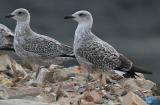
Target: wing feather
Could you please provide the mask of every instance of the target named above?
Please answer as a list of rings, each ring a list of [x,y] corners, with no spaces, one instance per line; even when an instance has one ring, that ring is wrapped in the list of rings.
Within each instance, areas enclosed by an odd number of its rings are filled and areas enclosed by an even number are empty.
[[[118,61],[119,55],[115,49],[107,43],[101,40],[95,40],[97,41],[87,42],[89,43],[85,42],[85,44],[81,44],[81,45],[77,50],[77,55],[81,57],[86,59],[88,62],[92,63],[95,67],[103,69],[106,68],[114,69],[115,67],[119,66],[119,59]]]
[[[23,49],[28,52],[33,53],[34,53],[39,56],[45,58],[50,58],[57,57],[61,55],[64,55],[68,53],[69,54],[71,52],[73,52],[72,48],[68,49],[70,50],[68,51],[65,50],[70,47],[66,46],[65,46],[60,43],[57,41],[49,37],[45,36],[36,36],[32,37],[28,37],[24,39],[25,43],[23,44],[22,45]]]

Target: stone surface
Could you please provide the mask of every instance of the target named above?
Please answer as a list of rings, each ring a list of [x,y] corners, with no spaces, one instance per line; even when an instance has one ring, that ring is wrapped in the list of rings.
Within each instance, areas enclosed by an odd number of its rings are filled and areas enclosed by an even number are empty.
[[[49,70],[45,68],[41,68],[40,70],[39,68],[39,71],[37,75],[36,81],[38,82],[36,83],[42,84],[46,82],[47,82],[48,79],[51,79],[49,78],[48,77],[48,76],[50,72]]]
[[[143,100],[135,94],[133,92],[129,92],[126,96],[124,96],[122,103],[122,105],[147,105],[144,100]]]
[[[132,79],[134,78],[130,78],[126,80],[126,82],[125,80],[123,85],[124,87],[125,88],[126,88],[130,90],[136,90],[134,91],[139,90],[143,91],[150,90],[151,90],[155,84],[154,82],[153,84],[153,82],[149,80],[145,80],[144,78]]]
[[[1,74],[0,77],[0,84],[3,85],[10,87],[14,85],[13,81],[12,80],[7,78],[7,76]]]
[[[8,99],[13,98],[11,99],[15,98],[13,99],[17,98],[21,98],[27,96],[35,96],[39,94],[40,94],[42,89],[37,87],[13,87],[9,88],[1,85],[0,88],[0,98],[3,99]]]
[[[12,69],[11,68],[11,62],[9,56],[6,54],[0,54],[0,71],[4,71]]]

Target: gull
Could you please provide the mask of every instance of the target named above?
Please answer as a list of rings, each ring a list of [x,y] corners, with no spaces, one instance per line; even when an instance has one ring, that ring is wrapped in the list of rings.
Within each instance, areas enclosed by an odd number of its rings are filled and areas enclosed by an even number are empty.
[[[32,30],[30,26],[30,14],[28,10],[23,8],[20,8],[13,11],[13,12],[6,16],[6,18],[13,18],[17,22],[15,30],[14,41],[13,43],[16,54],[21,58],[25,60],[33,62],[37,64],[45,66],[43,64],[43,63],[47,63],[49,66],[52,60],[56,62],[59,61],[66,59],[68,60],[69,59],[74,58],[73,51],[73,50],[71,47],[61,43],[58,41],[50,37],[43,35],[37,33]]]
[[[13,45],[14,33],[6,26],[2,24],[0,24],[0,50],[9,51],[14,51]]]
[[[152,73],[148,71],[146,71],[134,65],[133,62],[126,57],[122,54],[118,52],[117,51],[115,48],[108,43],[104,41],[92,33],[91,29],[92,29],[93,22],[93,18],[90,12],[83,10],[76,12],[73,14],[69,16],[64,17],[64,19],[71,19],[76,21],[77,23],[78,21],[78,25],[75,31],[73,49],[74,47],[74,52],[77,59],[81,66],[82,65],[90,71],[100,70],[104,71],[113,70],[122,71],[126,73],[122,76],[129,77],[135,77],[137,74],[135,72],[150,74]]]

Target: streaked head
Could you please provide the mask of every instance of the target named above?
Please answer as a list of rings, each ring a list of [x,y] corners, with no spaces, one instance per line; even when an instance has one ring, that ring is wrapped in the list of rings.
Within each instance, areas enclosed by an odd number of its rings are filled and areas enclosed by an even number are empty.
[[[6,16],[4,17],[8,18],[12,18],[16,20],[17,21],[23,21],[21,22],[26,21],[30,21],[30,14],[28,10],[23,8],[20,8],[13,11],[13,12]]]
[[[87,23],[88,22],[92,24],[93,23],[93,19],[91,13],[87,11],[83,10],[76,12],[73,14],[69,16],[64,17],[64,19],[72,19],[78,22],[79,23]]]

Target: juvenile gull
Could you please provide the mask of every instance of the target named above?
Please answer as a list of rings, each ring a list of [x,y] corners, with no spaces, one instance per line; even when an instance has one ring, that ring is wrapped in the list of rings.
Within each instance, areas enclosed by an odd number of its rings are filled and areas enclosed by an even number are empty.
[[[4,25],[2,24],[0,24],[0,50],[2,50],[7,51],[5,50],[10,51],[14,51],[13,45],[13,41],[14,37],[13,35],[14,35],[10,29]]]
[[[65,19],[72,19],[78,22],[78,24],[77,28],[75,32],[74,41],[74,52],[77,59],[80,64],[84,66],[89,70],[101,69],[102,70],[114,70],[123,71],[127,73],[123,76],[130,77],[135,77],[135,72],[150,74],[151,74],[151,72],[143,70],[135,66],[134,65],[132,61],[131,61],[126,57],[122,54],[118,53],[111,45],[106,42],[102,40],[92,33],[91,28],[92,28],[93,20],[91,13],[87,11],[83,11],[83,10],[75,13],[70,16],[66,16]]]
[[[22,58],[23,59],[28,59],[37,64],[45,66],[42,64],[45,63],[52,63],[52,60],[55,61],[54,63],[58,61],[58,62],[62,60],[60,59],[61,57],[63,61],[65,59],[71,58],[69,57],[74,57],[73,54],[73,49],[70,47],[66,45],[62,44],[56,40],[47,36],[41,35],[33,31],[30,27],[30,15],[29,11],[23,8],[20,8],[15,10],[10,14],[5,17],[8,18],[12,18],[16,20],[17,22],[17,24],[15,30],[14,44],[14,48],[18,56]]]

